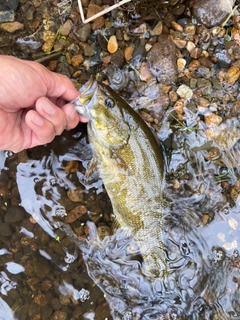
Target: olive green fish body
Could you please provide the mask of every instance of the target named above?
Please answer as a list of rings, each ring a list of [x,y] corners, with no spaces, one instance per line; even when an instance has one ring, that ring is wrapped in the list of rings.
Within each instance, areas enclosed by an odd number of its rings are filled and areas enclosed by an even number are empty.
[[[127,228],[138,243],[140,249],[144,260],[146,274],[154,276],[160,276],[166,269],[166,258],[164,252],[164,246],[162,238],[162,225],[163,209],[162,194],[163,172],[163,157],[159,146],[153,134],[146,124],[132,108],[110,88],[102,84],[98,83],[94,92],[93,97],[87,104],[75,108],[84,116],[89,117],[88,132],[93,151],[94,156],[97,160],[98,168],[104,184],[111,201],[116,218],[120,225]],[[80,97],[80,103],[84,98],[84,92]]]

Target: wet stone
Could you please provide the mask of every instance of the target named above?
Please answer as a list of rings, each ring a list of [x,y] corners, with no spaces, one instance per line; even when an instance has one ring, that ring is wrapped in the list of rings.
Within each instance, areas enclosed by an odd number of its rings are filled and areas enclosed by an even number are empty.
[[[193,92],[191,88],[184,84],[180,86],[177,90],[177,94],[182,98],[187,99],[187,100],[192,98]]]
[[[51,300],[51,305],[54,310],[59,310],[62,306],[58,298],[56,298],[56,297]]]
[[[121,50],[117,50],[116,52],[111,55],[111,62],[115,65],[120,68],[121,67],[123,66],[124,62],[124,52]]]
[[[13,22],[15,18],[15,15],[13,10],[10,10],[6,11],[0,11],[0,23],[3,22]]]
[[[7,237],[11,236],[12,232],[11,228],[9,223],[0,223],[0,234],[5,237]]]
[[[158,42],[153,45],[152,49],[148,52],[147,57],[147,63],[150,71],[157,79],[161,83],[166,84],[170,84],[176,81],[177,77],[177,65],[176,52],[176,48],[173,42],[165,37],[160,37]]]
[[[80,218],[87,213],[87,208],[85,206],[81,205],[78,206],[73,209],[68,213],[66,219],[65,217],[65,222],[68,223],[72,223],[78,219]]]
[[[78,39],[83,42],[87,41],[88,38],[91,32],[91,24],[89,23],[85,24],[84,24],[76,31]]]
[[[66,320],[68,315],[67,314],[66,312],[59,310],[57,310],[57,312],[56,310],[51,318],[51,320]]]
[[[211,93],[212,91],[212,84],[210,80],[207,80],[205,79],[200,78],[197,80],[197,84],[203,95],[207,95]]]
[[[34,299],[34,302],[41,307],[45,306],[47,304],[47,300],[45,294],[41,294],[37,295]]]
[[[21,23],[17,21],[13,21],[15,22],[10,22],[2,23],[0,26],[0,28],[9,33],[13,33],[20,30],[24,29],[24,24]]]
[[[63,61],[61,64],[60,62],[57,66],[56,71],[57,72],[61,74],[65,75],[70,78],[71,76],[70,70],[69,69],[68,64],[64,63]]]
[[[73,23],[70,19],[68,20],[64,23],[64,24],[60,26],[59,33],[64,36],[68,36],[71,31]]]
[[[24,256],[22,259],[21,263],[24,267],[25,269],[24,273],[28,276],[30,277],[34,277],[36,276],[40,278],[43,278],[49,275],[50,270],[50,266],[48,261],[44,258],[38,255],[32,255],[30,256]]]
[[[35,9],[33,6],[30,6],[26,12],[26,18],[28,21],[32,21],[34,19]]]
[[[228,1],[223,0],[198,0],[194,2],[193,10],[193,14],[197,21],[201,24],[202,24],[208,28],[221,24],[227,16],[231,11],[231,7],[229,4],[233,5],[233,1],[232,0]],[[221,3],[222,5],[224,1],[228,4],[228,7],[226,8],[221,7]]]
[[[18,206],[13,206],[9,208],[8,208],[6,212],[4,220],[8,223],[16,223],[22,221],[24,219],[26,211],[25,213],[25,211],[22,207]]]
[[[14,12],[17,8],[19,3],[19,0],[4,0],[6,1],[1,1],[0,4],[0,10],[4,11],[7,10],[14,10]]]

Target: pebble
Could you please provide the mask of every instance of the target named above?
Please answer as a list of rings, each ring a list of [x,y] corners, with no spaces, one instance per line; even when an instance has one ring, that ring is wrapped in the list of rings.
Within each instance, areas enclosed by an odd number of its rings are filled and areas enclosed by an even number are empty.
[[[219,116],[213,113],[208,113],[204,115],[204,119],[205,123],[209,126],[217,126],[222,122],[222,118]]]
[[[192,98],[193,94],[193,93],[192,89],[188,86],[184,84],[183,84],[176,90],[178,91],[176,91],[179,96],[184,99],[188,100]]]
[[[96,47],[95,49],[94,44],[90,45],[88,43],[84,43],[82,47],[83,47],[84,52],[84,56],[86,57],[90,57],[96,54]]]
[[[197,78],[197,84],[199,88],[203,95],[207,95],[211,94],[212,90],[212,85],[211,81],[203,78],[199,78],[198,80]]]
[[[177,63],[178,71],[181,72],[183,71],[186,65],[186,60],[182,58],[178,58],[177,61]]]
[[[15,18],[15,14],[13,10],[10,10],[6,11],[0,11],[0,23],[3,22],[13,22]]]
[[[228,70],[226,74],[225,79],[226,83],[230,85],[234,84],[238,79],[240,75],[240,70],[236,66],[232,65]]]
[[[41,307],[45,306],[48,302],[46,298],[46,295],[44,294],[40,294],[34,297],[34,302]]]
[[[133,54],[134,48],[133,46],[128,46],[130,47],[126,47],[124,51],[124,56],[126,60],[127,61],[128,61],[132,58]]]
[[[4,221],[7,223],[16,223],[22,221],[24,218],[26,213],[24,209],[20,206],[11,206],[13,207],[9,207],[6,212],[4,217]]]
[[[81,205],[80,205],[76,207],[70,211],[67,215],[67,217],[65,217],[65,222],[68,223],[72,223],[78,219],[82,216],[87,213],[87,208],[85,206]]]
[[[190,70],[188,71],[193,71],[197,70],[200,66],[200,64],[199,60],[197,60],[193,59],[189,64],[188,69]]]
[[[191,36],[195,35],[196,31],[196,25],[195,25],[191,23],[187,23],[189,24],[185,25],[183,30],[185,34],[188,34],[186,35]]]
[[[182,26],[174,21],[172,21],[171,24],[172,28],[176,31],[182,32],[183,30],[183,26]]]
[[[9,223],[5,223],[3,221],[0,225],[0,232],[1,236],[6,237],[7,237],[11,236],[12,232],[11,228]]]
[[[105,237],[110,235],[110,227],[109,227],[105,225],[101,225],[103,226],[99,226],[97,229],[98,236],[101,241],[105,238]]]
[[[72,66],[76,67],[74,68],[79,68],[84,61],[84,59],[83,55],[79,54],[75,55],[72,57],[71,62]]]
[[[153,76],[148,67],[146,63],[144,61],[141,65],[140,70],[140,76],[142,81],[146,81],[146,82],[152,78]]]
[[[178,119],[181,121],[183,118],[184,109],[183,109],[186,103],[186,100],[182,98],[178,100],[177,100],[174,105],[174,109],[176,112]]]
[[[67,320],[68,315],[65,311],[57,310],[56,310],[51,318],[51,320]]]
[[[67,195],[71,201],[76,202],[83,202],[84,200],[84,196],[82,187],[78,187],[75,189],[70,189],[67,191]]]
[[[95,4],[90,3],[88,6],[87,13],[87,18],[89,18],[98,13],[103,9],[99,6]],[[103,16],[100,16],[100,17],[94,20],[92,24],[92,29],[93,31],[101,28],[104,26],[105,20]]]
[[[70,34],[72,27],[73,23],[72,20],[68,19],[64,24],[60,26],[59,33],[64,36],[68,36]]]
[[[151,33],[152,36],[159,36],[162,32],[163,25],[161,19],[153,29]]]
[[[86,42],[91,32],[91,24],[89,23],[85,24],[83,24],[76,32],[77,35],[79,40],[82,42]]]
[[[5,11],[10,9],[11,10],[15,11],[17,8],[19,4],[19,0],[3,0],[5,1],[1,1],[0,4],[0,10]]]
[[[118,49],[118,43],[115,35],[112,35],[109,39],[107,46],[107,48],[108,52],[112,54],[113,53],[115,53]]]
[[[0,28],[9,33],[13,33],[17,31],[25,29],[24,28],[24,24],[21,23],[17,21],[13,21],[15,22],[10,22],[2,23],[0,26]]]
[[[196,47],[196,46],[192,41],[188,41],[186,45],[186,49],[187,49],[189,53],[192,53],[193,51]]]

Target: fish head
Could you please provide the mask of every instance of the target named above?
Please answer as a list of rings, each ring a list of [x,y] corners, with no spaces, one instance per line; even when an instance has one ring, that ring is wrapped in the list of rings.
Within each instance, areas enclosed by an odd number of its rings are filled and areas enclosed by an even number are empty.
[[[72,103],[80,114],[89,120],[89,128],[94,139],[99,140],[106,145],[109,145],[117,147],[127,143],[129,137],[130,131],[128,123],[124,120],[124,113],[121,107],[121,101],[123,101],[114,91],[107,86],[100,83],[92,77],[79,91],[79,95]]]

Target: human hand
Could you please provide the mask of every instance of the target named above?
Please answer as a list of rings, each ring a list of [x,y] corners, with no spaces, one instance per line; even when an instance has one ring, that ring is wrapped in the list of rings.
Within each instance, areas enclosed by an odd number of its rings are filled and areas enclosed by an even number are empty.
[[[78,92],[70,80],[65,76],[50,71],[40,64],[36,62],[22,60],[9,56],[0,56],[0,150],[9,150],[16,152],[52,141],[55,135],[60,135],[66,128],[70,129],[76,127],[79,121],[86,122],[87,120],[80,116],[72,105],[65,102],[72,100],[78,96]]]

